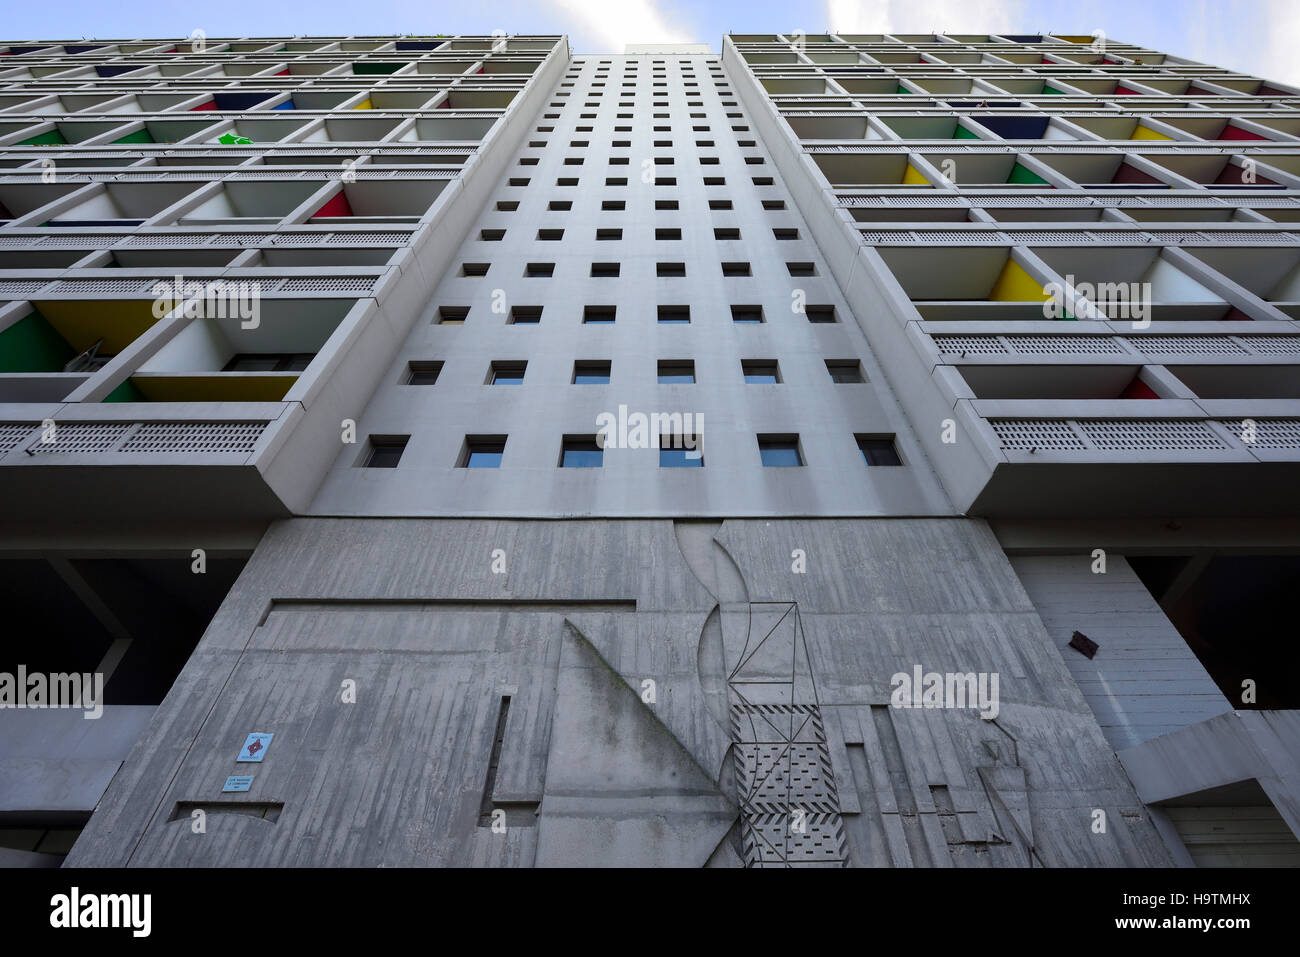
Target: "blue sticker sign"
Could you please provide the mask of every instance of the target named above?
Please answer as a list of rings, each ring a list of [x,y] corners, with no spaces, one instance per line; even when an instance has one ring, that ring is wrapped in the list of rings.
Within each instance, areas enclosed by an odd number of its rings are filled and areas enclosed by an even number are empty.
[[[236,762],[262,762],[274,734],[273,733],[254,732],[248,734]]]
[[[254,779],[254,775],[244,775],[240,776],[228,776],[222,789],[222,793],[235,792],[248,792]]]

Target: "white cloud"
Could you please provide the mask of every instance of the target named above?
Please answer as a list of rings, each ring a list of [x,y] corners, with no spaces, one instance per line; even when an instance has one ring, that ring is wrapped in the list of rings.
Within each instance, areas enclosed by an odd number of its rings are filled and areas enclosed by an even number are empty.
[[[654,0],[550,0],[551,4],[565,17],[574,22],[570,31],[581,44],[600,52],[621,53],[627,43],[685,43],[699,41],[679,26],[671,22]]]
[[[923,33],[928,32],[991,33],[1031,30],[1024,21],[1024,0],[884,0],[870,4],[862,0],[827,0],[827,14],[832,30],[851,33]]]

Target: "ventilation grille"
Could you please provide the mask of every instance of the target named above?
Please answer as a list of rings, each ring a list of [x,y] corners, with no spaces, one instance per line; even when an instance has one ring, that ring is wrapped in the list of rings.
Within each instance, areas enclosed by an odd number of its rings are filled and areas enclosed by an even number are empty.
[[[0,423],[0,456],[18,447],[32,432],[35,426],[30,424]]]
[[[1067,354],[1071,355],[1088,354],[1124,354],[1123,348],[1112,337],[1085,335],[1013,335],[1005,338],[1015,353],[1038,355]]]
[[[990,424],[999,438],[1003,449],[1020,451],[1051,450],[1085,450],[1087,446],[1066,421],[1040,420],[991,420]]]
[[[251,453],[256,442],[266,427],[266,422],[185,422],[181,423],[145,423],[122,445],[121,452],[173,453]]]
[[[1230,337],[1223,335],[1136,335],[1125,338],[1127,342],[1137,350],[1146,355],[1160,354],[1183,355],[1194,354],[1211,355],[1243,355],[1248,353]]]
[[[1081,420],[1077,424],[1092,445],[1103,451],[1213,451],[1227,448],[1226,443],[1203,422],[1175,420]]]
[[[979,355],[1006,354],[1010,351],[1007,347],[998,337],[990,335],[937,335],[933,338],[940,352],[946,354],[974,354]]]
[[[1238,340],[1257,353],[1267,355],[1289,355],[1300,354],[1300,336],[1284,335],[1253,335],[1241,336]]]
[[[26,449],[32,455],[47,454],[99,453],[110,451],[117,446],[133,426],[129,424],[55,424],[51,433],[44,433]],[[48,434],[51,441],[42,440]]]
[[[1269,450],[1285,450],[1300,449],[1300,420],[1261,419],[1253,421],[1253,441],[1246,441],[1249,433],[1244,420],[1225,420],[1220,422],[1248,447]]]
[[[336,277],[334,278],[306,278],[285,280],[277,291],[284,292],[370,292],[374,281],[372,277]]]

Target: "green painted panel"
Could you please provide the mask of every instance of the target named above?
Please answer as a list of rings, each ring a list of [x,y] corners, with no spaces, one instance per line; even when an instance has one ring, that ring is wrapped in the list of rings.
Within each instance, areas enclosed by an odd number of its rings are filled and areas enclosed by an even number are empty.
[[[897,86],[896,93],[899,94],[910,94],[913,92],[906,88],[901,84]]]
[[[156,142],[149,132],[146,128],[112,141],[115,144],[126,144],[141,143],[150,144]]]
[[[132,380],[128,378],[104,398],[103,402],[143,402],[148,401]]]
[[[41,315],[33,312],[0,333],[0,373],[21,372],[58,372],[76,353]]]
[[[16,145],[66,145],[67,142],[57,127],[47,132],[22,140]]]
[[[1062,91],[1059,90],[1046,85],[1045,85],[1042,92],[1045,94],[1054,95],[1064,95]]]
[[[1029,170],[1019,163],[1015,163],[1007,182],[1009,183],[1028,184],[1048,184],[1048,181]]]
[[[391,75],[408,64],[400,62],[353,62],[354,75]]]
[[[978,135],[962,126],[959,124],[956,128],[953,138],[956,139],[966,139],[977,140],[981,138]]]

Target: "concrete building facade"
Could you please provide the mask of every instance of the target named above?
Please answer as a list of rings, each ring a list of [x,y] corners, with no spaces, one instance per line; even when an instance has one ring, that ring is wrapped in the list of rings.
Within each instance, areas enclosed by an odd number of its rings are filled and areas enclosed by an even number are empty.
[[[749,36],[725,36],[720,56],[696,45],[574,56],[564,37],[324,37],[11,45],[0,73],[0,417],[4,576],[16,626],[3,671],[104,674],[103,716],[31,707],[0,712],[0,863],[25,866],[1038,866],[1293,865],[1300,860],[1300,774],[1291,647],[1275,621],[1300,573],[1300,525],[1291,492],[1300,458],[1295,279],[1300,273],[1300,91],[1125,43],[1073,36]]]

